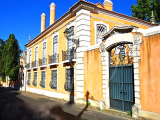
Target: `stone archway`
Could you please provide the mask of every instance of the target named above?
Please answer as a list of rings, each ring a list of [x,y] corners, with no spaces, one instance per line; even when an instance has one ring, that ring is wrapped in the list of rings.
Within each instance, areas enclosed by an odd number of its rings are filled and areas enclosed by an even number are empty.
[[[139,76],[139,61],[140,57],[139,53],[140,49],[140,45],[142,41],[142,37],[141,36],[137,34],[133,34],[131,33],[134,28],[133,26],[115,26],[113,29],[108,32],[106,36],[107,36],[104,42],[100,45],[100,49],[102,60],[102,68],[103,72],[102,72],[103,90],[103,101],[105,101],[105,108],[110,108],[110,104],[109,87],[109,55],[108,51],[114,46],[123,43],[132,43],[133,45],[133,51],[134,65],[133,69],[134,73],[134,89],[135,103],[133,107],[132,108],[132,113],[136,113],[135,114],[137,117],[140,113],[141,107],[140,101]]]

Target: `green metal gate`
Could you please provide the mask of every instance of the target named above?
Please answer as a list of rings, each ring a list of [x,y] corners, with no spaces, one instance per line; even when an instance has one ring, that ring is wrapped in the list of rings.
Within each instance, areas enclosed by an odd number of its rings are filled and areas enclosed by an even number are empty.
[[[122,47],[117,47],[110,51],[110,61],[111,59],[109,70],[109,78],[110,98],[110,107],[118,110],[127,111],[131,111],[132,107],[134,104],[134,90],[133,67],[133,57],[129,56],[129,52],[127,52],[126,46],[127,45],[123,45],[123,47],[123,49],[120,49],[119,52],[116,53],[116,49],[121,48],[122,48]],[[125,49],[124,50],[124,51],[121,50]],[[129,45],[127,47],[128,47]]]

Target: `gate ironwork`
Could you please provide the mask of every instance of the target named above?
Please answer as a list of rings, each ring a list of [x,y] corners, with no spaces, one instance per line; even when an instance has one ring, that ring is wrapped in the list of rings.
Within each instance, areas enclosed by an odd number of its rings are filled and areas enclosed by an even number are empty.
[[[132,107],[134,104],[134,86],[133,79],[133,59],[132,44],[121,44],[110,50],[110,64],[109,73],[110,97],[110,107],[116,109],[124,111],[131,111]]]

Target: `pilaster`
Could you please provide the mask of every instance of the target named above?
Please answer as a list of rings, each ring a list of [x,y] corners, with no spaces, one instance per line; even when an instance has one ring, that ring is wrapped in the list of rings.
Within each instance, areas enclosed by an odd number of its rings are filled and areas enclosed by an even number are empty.
[[[91,37],[90,28],[90,11],[82,9],[80,10],[76,13],[76,35],[78,40],[79,38],[79,48],[77,48],[77,52],[76,50],[77,56],[76,68],[77,72],[77,98],[84,98],[84,67],[83,60],[84,52],[85,48],[90,46]]]

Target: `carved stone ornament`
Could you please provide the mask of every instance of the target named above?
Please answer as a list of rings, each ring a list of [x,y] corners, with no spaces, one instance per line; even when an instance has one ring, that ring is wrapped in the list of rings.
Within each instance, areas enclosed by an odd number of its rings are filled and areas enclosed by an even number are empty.
[[[133,38],[134,36],[134,44],[138,44],[142,43],[142,39],[140,35],[136,34],[134,34]]]
[[[105,44],[106,43],[102,44],[100,50],[102,51],[100,52],[105,52],[106,50],[106,45]]]

